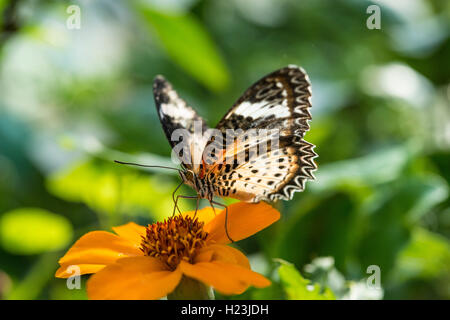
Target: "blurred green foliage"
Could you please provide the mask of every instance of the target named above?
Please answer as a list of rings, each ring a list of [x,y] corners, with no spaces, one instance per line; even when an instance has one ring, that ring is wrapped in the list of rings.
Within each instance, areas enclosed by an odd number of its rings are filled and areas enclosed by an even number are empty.
[[[281,284],[286,293],[287,298],[293,300],[334,300],[335,297],[332,291],[328,288],[321,288],[318,283],[312,284],[311,285],[311,281],[304,279],[300,273],[296,269],[292,264],[285,262],[281,260],[278,272],[280,279]]]
[[[113,164],[113,159],[171,166],[170,151],[153,104],[152,79],[161,73],[213,127],[244,90],[261,76],[288,64],[299,64],[307,70],[312,82],[313,121],[305,139],[317,145],[318,163],[317,180],[307,184],[307,190],[290,201],[275,204],[283,218],[268,229],[235,245],[249,256],[253,269],[271,278],[274,285],[264,289],[252,289],[239,296],[217,298],[254,299],[450,299],[450,194],[450,80],[448,75],[450,2],[435,0],[385,1],[229,0],[37,1],[0,1],[0,235],[0,299],[86,299],[84,276],[81,290],[68,290],[64,280],[54,278],[57,262],[70,245],[84,233],[133,221],[144,225],[172,214],[172,193],[180,179],[170,171],[148,171]],[[373,3],[381,7],[381,31],[366,28],[367,7]],[[67,29],[67,7],[74,3],[81,7],[81,29]],[[368,267],[375,265],[381,269],[381,289],[368,287]],[[182,210],[193,209],[193,202],[182,201]],[[182,186],[180,194],[193,194],[192,189]]]
[[[60,249],[68,245],[72,237],[72,227],[68,220],[63,216],[52,213],[41,209],[33,208],[21,208],[2,214],[0,221],[0,230],[1,242],[4,249],[12,253],[25,254],[37,254],[48,251]]]

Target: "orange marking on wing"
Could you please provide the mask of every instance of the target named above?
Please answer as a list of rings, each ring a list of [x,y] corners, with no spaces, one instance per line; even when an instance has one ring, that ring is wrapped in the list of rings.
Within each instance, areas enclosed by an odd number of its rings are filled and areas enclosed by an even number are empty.
[[[201,169],[199,173],[199,178],[202,179],[204,178],[206,171],[206,165],[207,165],[205,161],[204,160],[203,158],[202,160],[202,164]]]

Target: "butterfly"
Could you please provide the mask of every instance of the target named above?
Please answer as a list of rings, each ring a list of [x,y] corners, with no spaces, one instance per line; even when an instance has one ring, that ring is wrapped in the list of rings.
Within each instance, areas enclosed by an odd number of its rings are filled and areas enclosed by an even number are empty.
[[[310,128],[311,115],[309,111],[311,93],[309,77],[303,69],[294,65],[290,65],[265,76],[248,88],[219,122],[215,128],[209,128],[205,120],[177,94],[170,83],[161,76],[156,76],[153,87],[156,109],[165,134],[176,156],[181,163],[182,169],[168,168],[178,171],[182,180],[172,195],[175,204],[173,214],[178,207],[178,198],[188,198],[197,199],[197,210],[201,199],[207,199],[214,209],[213,203],[226,208],[225,229],[227,237],[232,241],[227,228],[227,207],[212,199],[216,196],[233,198],[247,202],[291,200],[295,192],[304,191],[306,181],[315,179],[313,173],[317,168],[314,160],[317,156],[313,149],[314,145],[304,140],[304,135]],[[174,195],[182,184],[187,184],[197,192],[197,196]],[[127,162],[115,161],[119,163],[150,167],[161,167],[143,165]]]
[[[265,76],[249,87],[219,122],[215,128],[215,132],[225,134],[232,131],[232,143],[217,143],[216,136],[203,138],[195,133],[196,128],[204,132],[210,130],[206,122],[179,96],[170,83],[161,76],[154,78],[153,90],[156,109],[166,136],[173,149],[180,147],[173,135],[180,131],[186,132],[182,148],[178,148],[177,156],[180,160],[183,169],[179,171],[183,183],[192,187],[197,193],[197,203],[199,198],[208,199],[212,205],[214,196],[234,198],[243,201],[255,203],[261,201],[291,200],[295,192],[304,191],[306,181],[314,179],[313,171],[317,169],[314,159],[317,155],[313,150],[315,146],[304,140],[304,135],[310,128],[311,115],[309,111],[311,94],[309,77],[303,69],[294,65],[290,65]],[[273,143],[274,135],[270,133],[264,136],[247,134],[251,130],[277,133],[277,142]],[[262,152],[253,152],[261,145],[267,146]],[[206,149],[213,146],[213,151],[207,158]],[[201,156],[194,159],[196,154]]]

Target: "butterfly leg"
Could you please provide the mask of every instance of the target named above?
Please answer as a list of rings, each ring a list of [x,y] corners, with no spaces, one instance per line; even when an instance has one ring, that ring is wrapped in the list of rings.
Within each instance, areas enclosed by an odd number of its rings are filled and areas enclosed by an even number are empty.
[[[194,219],[195,219],[197,212],[199,208],[200,197],[197,197],[196,207],[195,212],[193,218]]]
[[[181,212],[177,204],[177,200],[175,200],[175,195],[177,191],[181,186],[184,182],[181,182],[175,189],[173,193],[172,194],[172,198],[173,200],[175,205],[174,210],[172,216],[175,214],[175,210],[178,209],[178,211],[181,215]]]
[[[214,206],[212,202],[212,200],[208,199],[208,200],[210,204],[213,209],[214,214],[216,215],[215,207]]]
[[[176,215],[175,214],[176,209],[178,208],[178,209],[180,213],[181,215],[181,213],[178,207],[178,202],[179,198],[188,199],[196,199],[199,197],[195,196],[191,196],[177,195],[175,201],[175,205],[172,216]]]
[[[228,207],[226,205],[213,201],[210,202],[213,204],[215,204],[224,208],[225,208],[226,211],[225,216],[225,231],[228,239],[233,243],[234,241],[230,236],[228,232]]]
[[[191,229],[193,225],[193,223],[194,221],[199,207],[200,197],[197,196],[196,199],[197,199],[196,204],[196,208],[191,222],[190,227]]]

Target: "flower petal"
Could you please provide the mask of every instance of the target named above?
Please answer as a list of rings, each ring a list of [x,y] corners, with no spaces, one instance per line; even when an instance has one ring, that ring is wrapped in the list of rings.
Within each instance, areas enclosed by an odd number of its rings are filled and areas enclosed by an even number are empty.
[[[127,224],[115,227],[112,228],[114,232],[120,236],[121,237],[130,241],[134,243],[137,248],[139,248],[141,244],[142,238],[140,237],[145,237],[146,235],[146,228],[143,226],[141,226],[132,222],[127,223]]]
[[[58,270],[56,277],[66,277],[71,276],[66,274],[65,270],[68,266],[73,265],[79,266],[81,270],[81,274],[91,273],[93,269],[98,271],[99,265],[107,265],[113,263],[118,259],[128,256],[139,256],[143,254],[139,249],[134,246],[132,242],[111,233],[102,231],[93,231],[82,236],[59,261],[60,265],[63,270]]]
[[[99,271],[105,267],[105,265],[103,264],[77,264],[79,265],[75,265],[79,268],[80,272],[80,276],[82,274],[86,274],[95,273]],[[62,264],[58,269],[55,274],[55,277],[60,278],[67,278],[75,275],[75,270],[71,267],[74,265],[70,264]]]
[[[174,290],[180,281],[182,274],[180,270],[170,271],[165,266],[159,259],[143,256],[141,257],[132,257],[119,259],[116,263],[109,265],[94,275],[88,280],[87,287],[87,291],[89,299],[102,300],[119,300],[131,299],[135,300],[154,299],[158,299],[165,296]]]
[[[236,265],[219,261],[211,262],[203,262],[192,264],[182,261],[179,266],[181,270],[185,275],[198,280],[213,287],[218,291],[224,294],[240,294],[246,290],[251,285],[261,288],[269,285],[272,283],[263,276],[246,268]]]
[[[248,260],[246,256],[240,251],[232,247],[225,245],[216,244],[212,244],[199,250],[196,257],[194,261],[195,263],[200,262],[205,262],[220,261],[228,263],[235,264],[239,265],[245,268],[250,269],[250,265]]]
[[[246,238],[256,233],[269,226],[280,218],[280,213],[270,205],[264,202],[253,204],[242,202],[229,205],[228,208],[228,218],[227,227],[228,233],[233,240],[236,241]],[[204,230],[209,233],[208,237],[208,241],[224,244],[231,243],[226,234],[225,223],[226,210],[225,209],[206,225],[205,224]]]
[[[215,209],[211,207],[204,207],[206,208],[199,209],[195,215],[195,211],[189,211],[182,214],[185,216],[195,217],[194,216],[200,221],[204,222],[206,224],[205,225],[215,218],[220,212],[220,210],[219,209]]]

